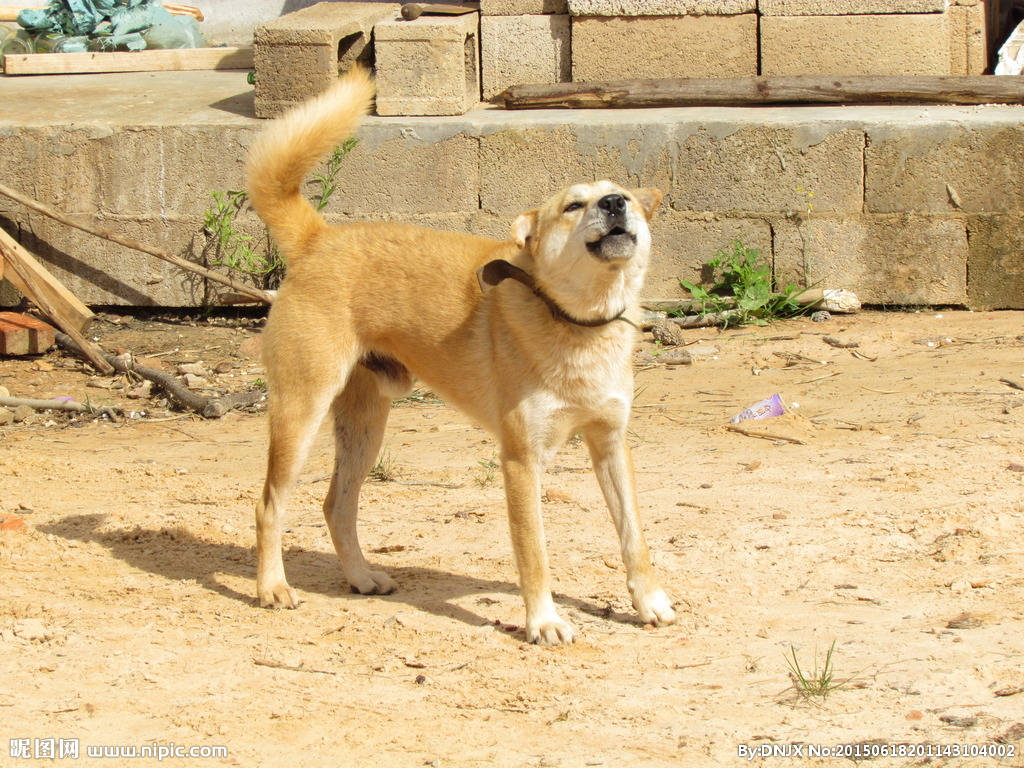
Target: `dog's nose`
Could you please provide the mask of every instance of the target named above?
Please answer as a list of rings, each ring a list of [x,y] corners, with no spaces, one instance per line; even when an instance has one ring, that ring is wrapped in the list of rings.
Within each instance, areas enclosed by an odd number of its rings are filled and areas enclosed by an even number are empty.
[[[623,195],[619,194],[611,194],[603,197],[598,201],[598,207],[602,210],[611,215],[620,216],[625,213],[626,205],[626,201]]]

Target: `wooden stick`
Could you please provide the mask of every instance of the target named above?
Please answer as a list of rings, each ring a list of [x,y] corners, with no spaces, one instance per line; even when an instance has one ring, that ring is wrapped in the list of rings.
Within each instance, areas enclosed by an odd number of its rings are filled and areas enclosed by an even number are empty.
[[[184,270],[198,274],[212,281],[229,287],[236,291],[247,295],[263,303],[270,304],[273,300],[272,295],[265,291],[242,284],[220,273],[210,270],[171,253],[154,248],[132,239],[123,237],[113,232],[71,218],[48,206],[18,192],[0,183],[0,194],[10,198],[29,208],[69,226],[137,251],[143,252],[173,264]]]
[[[740,424],[735,424],[731,423],[726,425],[729,430],[748,436],[772,440],[778,440],[800,445],[806,445],[806,441],[796,438],[784,435],[766,432],[760,432],[754,431]]]
[[[6,397],[0,396],[0,406],[15,408],[22,406],[26,406],[35,410],[56,410],[94,413],[102,415],[116,416],[117,409],[105,406],[98,407],[73,401],[57,400],[46,400],[26,398]]]
[[[247,406],[259,402],[265,395],[260,391],[250,391],[213,398],[196,394],[178,382],[174,375],[136,364],[134,360],[119,356],[104,355],[106,361],[113,369],[123,373],[132,373],[157,384],[166,391],[170,397],[184,407],[197,412],[206,418],[219,418],[234,408]],[[80,355],[81,351],[74,339],[58,332],[55,336],[58,345]]]
[[[48,301],[63,321],[80,332],[85,332],[95,315],[41,264],[38,259],[4,230],[0,229],[0,262],[10,262],[11,266],[6,271],[0,267],[0,272],[10,281],[19,292],[41,306],[41,301]],[[21,272],[15,270],[14,265],[16,261],[28,275],[28,281],[22,279]]]
[[[4,71],[7,76],[18,75],[67,74],[160,71],[209,70],[244,70],[253,68],[253,48],[216,47],[210,48],[176,49],[160,49],[136,51],[91,52],[27,54],[7,54],[3,56]]]
[[[949,104],[1024,103],[1024,83],[1020,77],[960,76],[793,75],[737,78],[688,78],[518,85],[508,88],[501,96],[506,108],[613,108],[747,105],[808,103],[837,104],[945,103]]]

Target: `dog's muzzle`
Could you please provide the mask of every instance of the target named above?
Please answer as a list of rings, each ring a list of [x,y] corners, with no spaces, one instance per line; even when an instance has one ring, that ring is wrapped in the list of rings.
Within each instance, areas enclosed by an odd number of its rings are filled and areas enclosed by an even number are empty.
[[[600,199],[597,204],[598,209],[602,212],[606,229],[604,234],[596,240],[587,243],[587,248],[592,255],[603,260],[628,259],[633,255],[636,243],[636,234],[630,231],[627,216],[627,201],[623,195],[611,194]]]

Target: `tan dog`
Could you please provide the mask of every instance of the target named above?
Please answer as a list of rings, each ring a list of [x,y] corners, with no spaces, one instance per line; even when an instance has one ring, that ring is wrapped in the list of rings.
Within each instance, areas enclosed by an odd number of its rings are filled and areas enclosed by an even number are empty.
[[[499,438],[512,540],[526,609],[526,639],[550,645],[573,640],[573,628],[558,615],[552,599],[541,513],[541,475],[544,466],[571,433],[582,431],[619,536],[633,603],[644,623],[665,624],[675,619],[671,603],[655,578],[638,518],[633,467],[624,437],[634,391],[630,358],[636,332],[624,314],[634,309],[647,267],[650,242],[648,221],[663,196],[656,190],[626,191],[607,181],[573,186],[515,220],[510,243],[392,223],[356,223],[330,227],[299,192],[304,177],[322,157],[353,131],[374,97],[373,82],[363,70],[353,70],[329,90],[270,125],[251,149],[248,171],[251,201],[287,257],[288,270],[264,330],[264,357],[271,396],[268,475],[257,510],[258,592],[261,605],[295,607],[300,600],[284,578],[281,532],[285,506],[315,432],[329,409],[333,415],[338,456],[323,511],[350,588],[363,594],[392,592],[396,584],[383,572],[371,570],[360,549],[356,528],[358,491],[378,452],[392,399],[409,391],[414,374]]]

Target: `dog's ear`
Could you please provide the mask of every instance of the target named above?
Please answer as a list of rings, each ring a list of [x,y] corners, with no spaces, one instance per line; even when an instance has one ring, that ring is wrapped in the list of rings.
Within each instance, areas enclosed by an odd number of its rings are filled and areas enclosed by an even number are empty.
[[[514,222],[511,229],[511,237],[513,241],[518,247],[522,248],[526,246],[528,240],[536,235],[536,231],[538,212],[537,210],[532,210],[520,215]]]
[[[633,196],[637,199],[644,211],[647,221],[651,220],[655,211],[662,201],[664,196],[662,192],[655,188],[643,188],[632,191]]]

